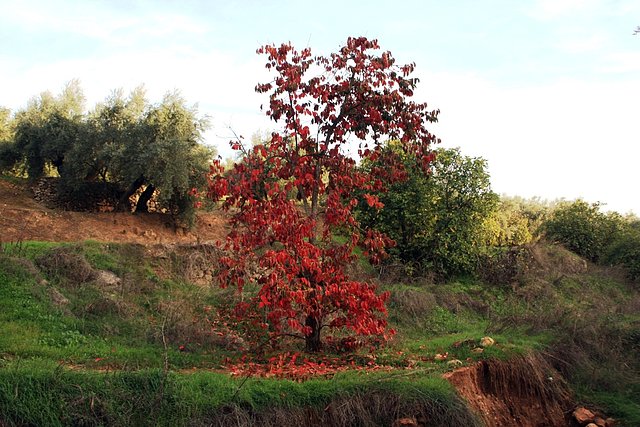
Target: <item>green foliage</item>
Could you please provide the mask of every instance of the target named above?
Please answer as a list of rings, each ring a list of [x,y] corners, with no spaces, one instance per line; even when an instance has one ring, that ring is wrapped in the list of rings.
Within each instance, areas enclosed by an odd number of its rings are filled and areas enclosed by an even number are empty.
[[[144,121],[144,112],[148,105],[143,87],[138,87],[125,99],[121,90],[114,91],[103,103],[99,103],[86,117],[84,131],[81,143],[72,146],[65,154],[66,158],[65,172],[63,176],[63,186],[71,188],[84,181],[111,180],[125,186],[129,184],[129,177],[123,179],[116,167],[117,160],[124,155],[127,146],[135,143],[140,137],[139,124]],[[139,160],[134,156],[129,159],[134,163]]]
[[[96,203],[105,197],[122,209],[130,209],[128,198],[139,190],[148,189],[139,199],[136,211],[147,211],[147,201],[154,195],[159,209],[170,213],[185,225],[191,225],[194,219],[195,196],[189,193],[192,188],[204,188],[206,183],[205,175],[214,152],[201,144],[202,131],[208,126],[206,119],[199,117],[196,107],[190,107],[178,93],[168,93],[158,105],[150,105],[146,99],[144,89],[138,86],[126,99],[121,91],[116,91],[87,115],[83,111],[83,96],[78,81],[74,80],[56,97],[47,92],[32,100],[25,109],[17,112],[13,121],[15,132],[8,128],[8,112],[0,109],[0,136],[9,135],[10,143],[0,143],[0,169],[9,170],[23,164],[30,180],[37,180],[53,167],[59,176],[59,193],[73,205],[93,196],[97,198]]]
[[[84,101],[84,96],[77,80],[72,80],[56,98],[50,92],[44,92],[38,97],[31,100],[25,109],[17,112],[15,116],[15,123],[14,152],[19,153],[24,160],[29,178],[35,180],[43,176],[48,165],[56,167],[59,172],[64,160],[64,154],[78,139],[82,125],[82,112]]]
[[[11,112],[8,108],[0,107],[0,145],[9,142],[13,137],[13,125],[11,119]]]
[[[14,123],[10,110],[0,106],[0,172],[11,170],[16,166],[20,159],[20,155],[16,151],[13,145],[14,131]]]
[[[213,151],[198,143],[201,139],[201,133],[208,125],[206,119],[198,119],[196,107],[187,107],[185,100],[176,93],[170,93],[165,96],[162,103],[149,109],[144,119],[143,133],[146,137],[140,145],[133,147],[138,150],[133,156],[139,161],[131,167],[132,163],[127,161],[131,156],[121,160],[119,164],[127,166],[123,169],[128,177],[143,176],[147,185],[153,185],[159,193],[158,200],[161,206],[166,208],[175,215],[182,214],[182,220],[190,221],[193,217],[192,207],[195,201],[188,193],[191,188],[203,188],[206,183],[205,175],[208,170],[208,166],[213,156]]]
[[[551,205],[538,199],[525,199],[518,197],[513,197],[501,196],[497,207],[485,221],[483,225],[482,238],[484,245],[491,247],[509,247],[527,244],[537,239],[540,226],[548,214]]]
[[[612,265],[621,265],[625,267],[630,278],[634,280],[640,279],[640,222],[636,219],[624,223],[621,230],[617,233],[612,241],[605,250],[603,261]]]
[[[18,176],[22,175],[21,171],[25,170],[21,162],[22,158],[21,154],[17,151],[13,144],[0,144],[0,171],[14,176]]]
[[[558,206],[543,224],[542,228],[547,238],[562,244],[579,255],[599,264],[623,266],[632,280],[640,279],[640,220],[632,216],[623,217],[616,213],[601,213],[599,203],[589,204],[581,200],[566,202]]]
[[[600,211],[600,204],[596,203],[590,204],[582,200],[564,203],[557,207],[543,226],[546,237],[551,240],[562,244],[574,252],[592,261],[597,262],[603,258],[606,248],[615,238],[622,228],[624,220],[617,214],[605,214]]]
[[[481,226],[495,208],[498,197],[491,190],[485,159],[463,156],[458,149],[438,149],[429,174],[425,173],[408,157],[402,159],[409,177],[406,182],[390,186],[387,192],[378,195],[384,206],[380,211],[376,211],[361,203],[360,218],[363,224],[380,230],[396,241],[397,247],[390,252],[403,262],[410,265],[419,273],[432,272],[442,278],[472,272],[481,246]],[[391,142],[386,150],[395,150]],[[365,164],[365,168],[377,165]]]

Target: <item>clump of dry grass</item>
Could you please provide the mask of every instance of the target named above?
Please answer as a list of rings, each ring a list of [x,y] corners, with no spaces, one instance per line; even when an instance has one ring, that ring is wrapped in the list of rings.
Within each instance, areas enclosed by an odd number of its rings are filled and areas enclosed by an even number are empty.
[[[588,267],[588,263],[577,255],[560,246],[541,242],[533,244],[508,248],[501,252],[482,256],[478,264],[476,273],[480,279],[487,283],[500,286],[510,286],[514,288],[536,278],[542,278],[546,280],[555,281],[567,276],[585,273]]]
[[[153,325],[149,331],[150,337],[155,342],[165,342],[175,345],[192,344],[205,347],[213,346],[236,351],[244,349],[245,345],[244,340],[234,331],[223,323],[215,321],[217,314],[211,306],[206,311],[202,310],[187,297],[181,299],[160,301],[156,307],[156,313],[158,320],[158,325]]]
[[[567,415],[574,406],[574,400],[569,387],[557,370],[538,353],[530,353],[520,356],[512,357],[508,360],[500,360],[492,359],[480,361],[474,365],[445,374],[445,378],[453,384],[459,392],[484,419],[487,425],[518,425],[530,427],[541,425],[559,427],[568,425]]]
[[[418,426],[438,425],[443,426],[463,426],[474,427],[482,425],[459,398],[452,397],[451,401],[443,401],[436,399],[409,399],[394,393],[370,392],[362,392],[334,398],[326,405],[315,407],[302,407],[296,408],[274,407],[257,411],[237,405],[227,405],[216,413],[202,419],[191,421],[193,426],[207,425],[212,426],[236,426],[241,427],[259,425],[265,427],[303,426],[314,427],[327,426],[338,427],[358,426],[367,427],[390,426],[403,417],[415,420]]]
[[[404,318],[413,319],[420,319],[426,317],[436,306],[435,296],[432,293],[421,290],[402,287],[403,288],[392,289],[389,302],[390,306],[394,307],[395,311]]]
[[[507,361],[493,359],[482,362],[483,389],[488,393],[499,396],[510,397],[533,397],[535,401],[549,407],[558,405],[563,408],[570,408],[573,404],[573,397],[568,385],[556,369],[540,354],[532,352],[522,356],[514,357]]]
[[[97,273],[81,253],[71,246],[61,246],[53,248],[35,259],[37,266],[49,276],[56,276],[62,278],[69,286],[75,286],[89,282],[96,278]]]

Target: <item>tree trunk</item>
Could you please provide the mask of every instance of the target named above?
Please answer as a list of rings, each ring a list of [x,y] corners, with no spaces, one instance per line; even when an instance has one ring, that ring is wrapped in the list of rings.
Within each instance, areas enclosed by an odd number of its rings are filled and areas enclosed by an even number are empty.
[[[59,175],[61,176],[65,173],[62,172],[62,170],[64,163],[64,156],[60,155],[59,154],[56,159],[52,161],[53,167],[54,165]]]
[[[141,176],[136,179],[119,199],[115,210],[120,211],[129,210],[128,201],[129,197],[131,197],[144,183],[144,178],[145,177]]]
[[[321,177],[321,167],[320,160],[317,160],[315,167],[315,178],[311,198],[311,209],[310,216],[315,222],[317,219],[319,203],[319,189]],[[315,245],[318,223],[316,222],[313,233],[309,238],[309,243]]]
[[[141,212],[144,213],[148,212],[148,203],[152,196],[154,191],[155,191],[155,187],[151,184],[149,184],[140,196],[136,205],[135,213]]]
[[[308,315],[304,325],[311,328],[311,333],[305,337],[306,351],[309,352],[317,352],[321,350],[320,329],[319,323],[315,317]]]

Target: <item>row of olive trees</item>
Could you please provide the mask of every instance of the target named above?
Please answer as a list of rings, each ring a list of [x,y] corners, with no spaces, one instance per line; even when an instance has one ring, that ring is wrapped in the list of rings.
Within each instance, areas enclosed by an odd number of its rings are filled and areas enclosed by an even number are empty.
[[[91,183],[108,183],[117,191],[116,207],[121,210],[130,209],[128,198],[144,188],[135,207],[135,211],[146,211],[148,202],[155,192],[160,206],[188,222],[193,218],[193,198],[189,193],[190,188],[201,187],[206,183],[205,175],[214,152],[201,144],[202,133],[207,127],[207,120],[199,116],[196,108],[188,105],[178,93],[168,93],[159,104],[149,104],[143,88],[137,88],[125,97],[122,91],[115,91],[105,100],[88,113],[84,113],[84,96],[77,81],[71,81],[57,97],[47,92],[31,100],[26,107],[11,116],[7,109],[0,110],[0,165],[2,169],[25,173],[32,181],[54,170],[59,176],[59,188],[62,193],[74,198],[82,198],[95,188]]]

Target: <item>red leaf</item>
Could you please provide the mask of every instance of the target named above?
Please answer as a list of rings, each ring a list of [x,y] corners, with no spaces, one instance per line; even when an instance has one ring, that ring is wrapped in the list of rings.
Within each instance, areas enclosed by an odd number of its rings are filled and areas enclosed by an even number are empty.
[[[384,208],[380,198],[385,187],[408,178],[400,157],[386,154],[376,141],[394,140],[401,152],[416,157],[416,163],[427,168],[432,159],[430,145],[438,141],[425,126],[437,119],[438,111],[428,112],[426,103],[420,104],[409,99],[418,81],[410,77],[415,64],[397,65],[389,52],[380,53],[378,42],[364,37],[348,38],[345,46],[329,56],[311,56],[311,49],[296,50],[290,43],[262,46],[257,52],[264,56],[267,70],[273,75],[269,82],[256,85],[256,91],[267,96],[266,114],[282,129],[247,151],[240,140],[232,141],[231,148],[242,151],[243,157],[227,172],[218,159],[210,167],[207,196],[229,211],[231,231],[220,247],[218,282],[223,286],[235,286],[241,294],[246,287],[254,293],[242,295],[236,307],[228,312],[228,324],[240,324],[239,329],[247,332],[246,341],[249,345],[269,341],[292,331],[309,336],[334,329],[342,330],[380,342],[388,337],[385,305],[387,294],[378,294],[371,284],[350,280],[347,271],[355,257],[353,251],[358,243],[375,263],[386,257],[385,249],[394,242],[380,233],[370,232],[363,236],[354,210],[360,193],[368,206],[375,209]],[[302,369],[293,357],[276,359],[270,375],[282,375]],[[347,154],[357,152],[379,165],[367,171]],[[305,374],[330,369],[321,362],[309,366]],[[347,237],[339,245],[333,236],[338,231]],[[261,369],[252,364],[245,369]]]

